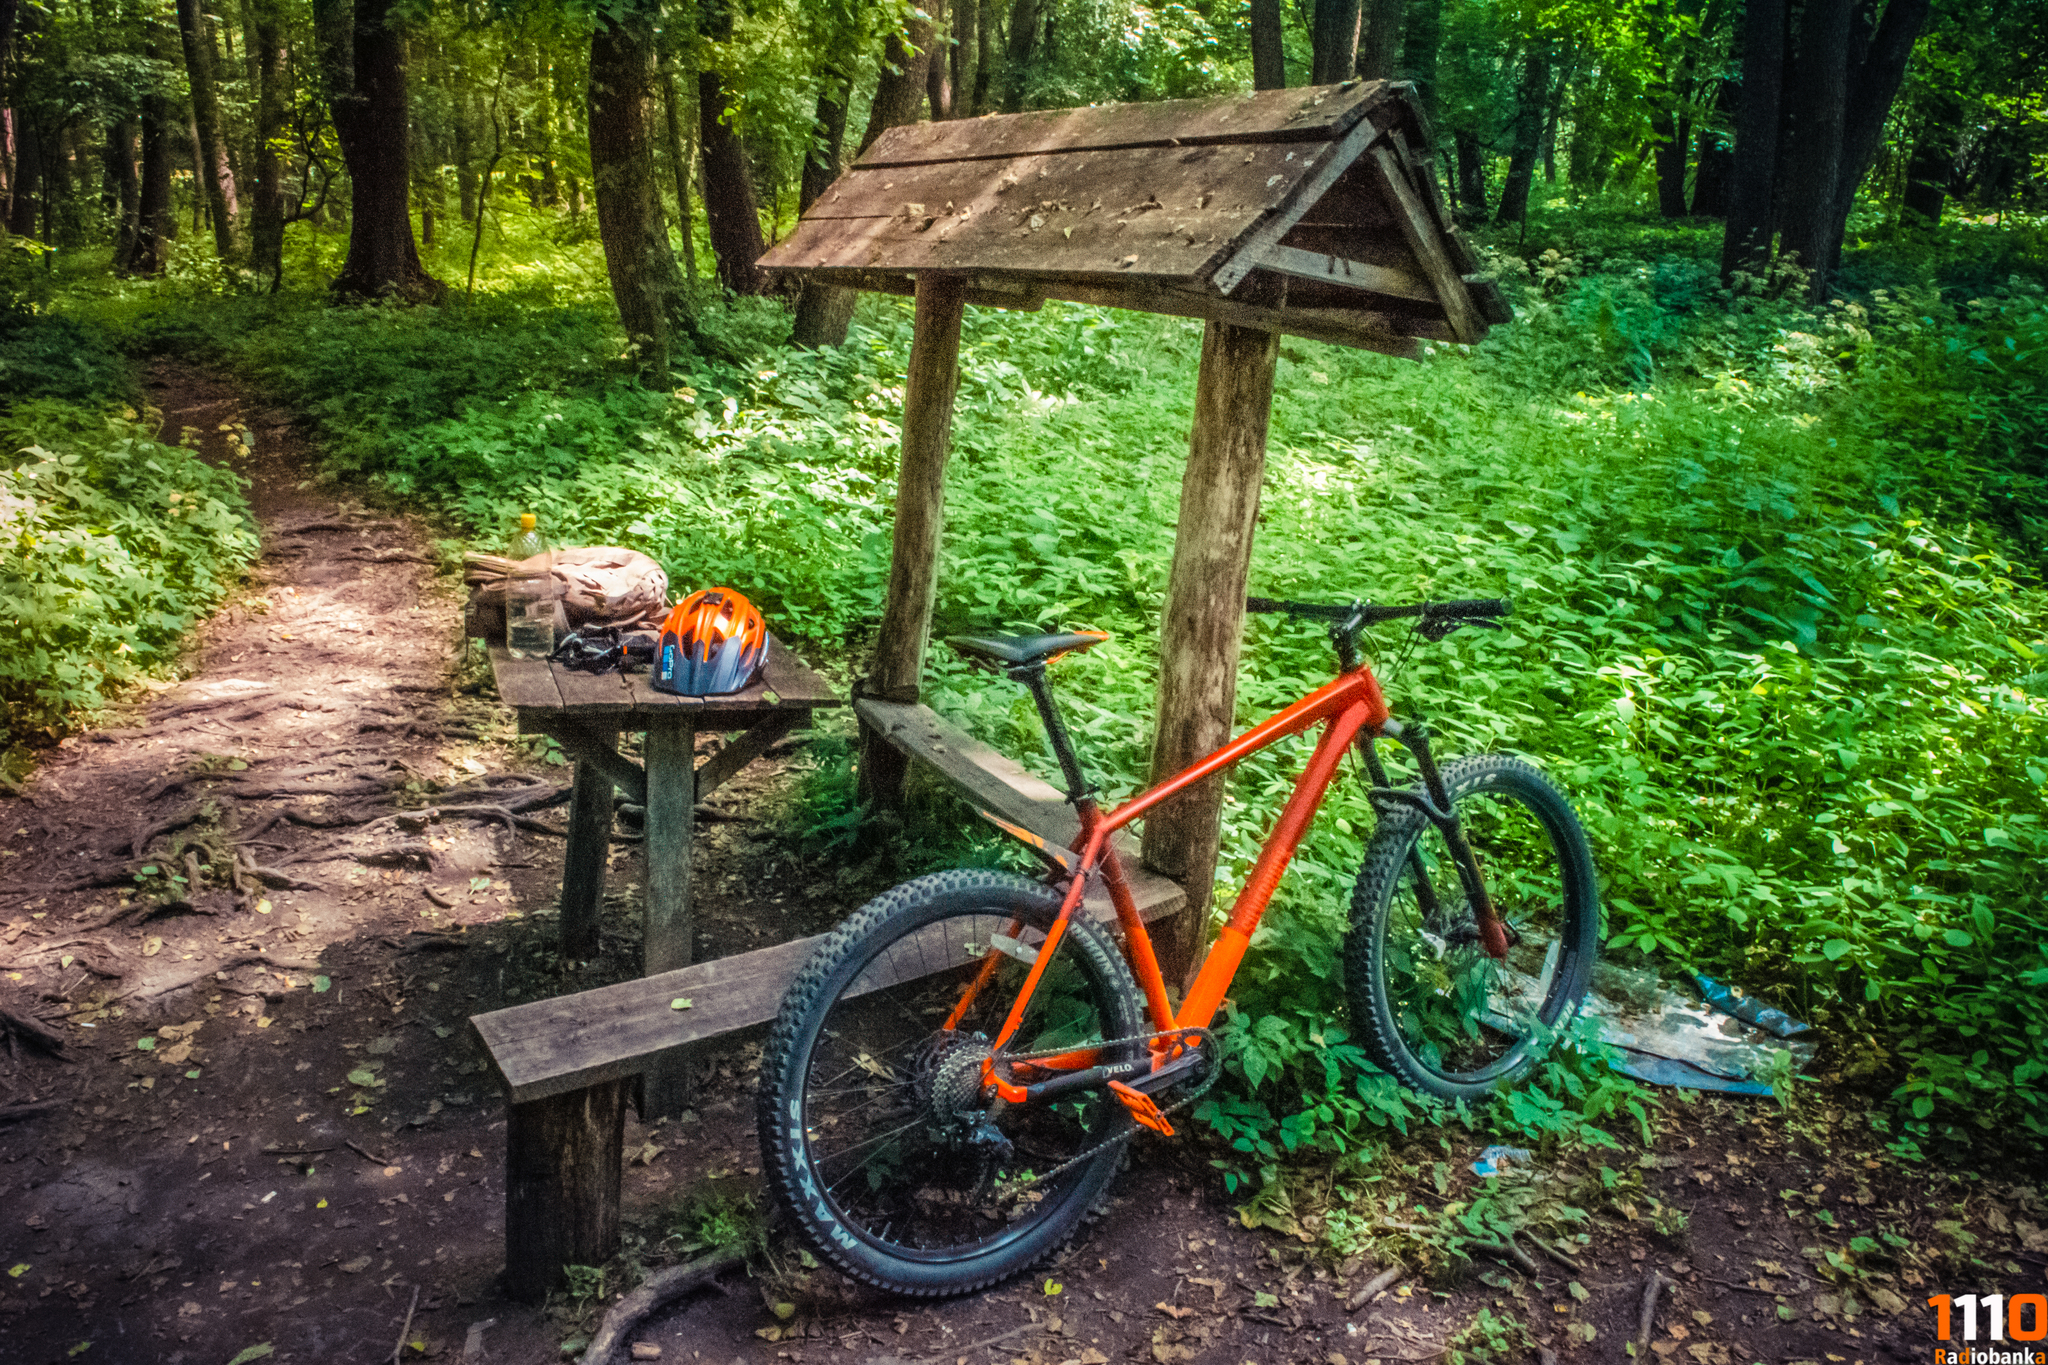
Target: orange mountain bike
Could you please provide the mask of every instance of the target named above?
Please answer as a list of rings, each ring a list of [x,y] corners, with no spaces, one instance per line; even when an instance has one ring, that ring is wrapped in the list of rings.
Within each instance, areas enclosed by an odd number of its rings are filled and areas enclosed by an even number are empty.
[[[791,986],[769,1040],[762,1069],[757,1125],[772,1191],[810,1246],[850,1276],[919,1296],[968,1291],[1011,1275],[1058,1248],[1113,1178],[1122,1146],[1141,1126],[1171,1135],[1171,1116],[1215,1082],[1222,1062],[1211,1024],[1264,910],[1347,752],[1361,755],[1379,822],[1354,889],[1344,964],[1351,1014],[1371,1058],[1411,1087],[1446,1099],[1475,1098],[1526,1073],[1577,1009],[1590,979],[1600,925],[1593,864],[1579,821],[1560,792],[1523,759],[1488,755],[1437,765],[1421,725],[1394,720],[1356,646],[1361,628],[1408,617],[1428,640],[1508,614],[1506,601],[1333,606],[1249,599],[1249,610],[1326,621],[1341,664],[1336,678],[1168,780],[1106,813],[1099,810],[1046,682],[1047,662],[1107,638],[1093,633],[955,638],[952,647],[1026,685],[1036,703],[1080,821],[1080,834],[1043,881],[1001,871],[948,871],[915,879],[876,898],[827,937]],[[1110,836],[1194,783],[1320,724],[1324,729],[1246,884],[1178,1008],[1173,1006]],[[1385,738],[1410,751],[1421,781],[1392,785],[1375,746]],[[1105,887],[1117,914],[1113,931],[1078,913],[1090,885]]]

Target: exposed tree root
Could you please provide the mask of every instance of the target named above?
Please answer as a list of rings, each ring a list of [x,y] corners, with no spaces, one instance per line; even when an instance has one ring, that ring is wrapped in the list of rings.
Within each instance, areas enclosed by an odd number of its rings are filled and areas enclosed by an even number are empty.
[[[296,959],[278,958],[260,952],[239,955],[219,961],[193,974],[138,993],[138,998],[152,999],[195,985],[212,977],[216,974],[249,965],[262,965],[295,971],[315,971],[320,964]]]
[[[45,1028],[38,1022],[0,1009],[0,1034],[19,1039],[50,1056],[68,1060],[65,1053],[66,1044],[59,1035]]]
[[[648,1317],[683,1294],[710,1283],[720,1275],[744,1264],[744,1256],[734,1253],[716,1253],[655,1273],[616,1304],[607,1314],[582,1357],[581,1365],[608,1365],[612,1355],[623,1343],[626,1336]]]

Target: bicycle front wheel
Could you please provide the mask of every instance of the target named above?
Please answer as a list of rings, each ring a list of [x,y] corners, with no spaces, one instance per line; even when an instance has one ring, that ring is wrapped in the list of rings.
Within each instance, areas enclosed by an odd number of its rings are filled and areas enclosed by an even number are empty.
[[[950,871],[920,878],[884,893],[828,936],[791,988],[765,1048],[757,1125],[771,1189],[809,1247],[849,1275],[900,1293],[927,1295],[967,1292],[1011,1275],[1058,1248],[1112,1179],[1131,1118],[1105,1087],[1060,1095],[1056,1101],[1009,1105],[983,1094],[980,1070],[1061,905],[1057,892],[1021,876],[990,871]],[[1097,928],[1071,921],[1007,1051],[1079,1050],[1142,1033],[1135,984],[1113,942]],[[1125,1060],[1139,1044],[1102,1049],[1102,1062]]]
[[[1526,1074],[1574,1015],[1590,981],[1600,929],[1594,866],[1582,828],[1565,797],[1527,761],[1501,755],[1456,760],[1442,768],[1444,784],[1511,942],[1505,963],[1490,957],[1479,943],[1477,918],[1440,829],[1420,811],[1401,806],[1384,813],[1355,886],[1346,954],[1347,985],[1354,1022],[1361,1026],[1367,1051],[1382,1068],[1418,1090],[1450,1100],[1475,1099]]]

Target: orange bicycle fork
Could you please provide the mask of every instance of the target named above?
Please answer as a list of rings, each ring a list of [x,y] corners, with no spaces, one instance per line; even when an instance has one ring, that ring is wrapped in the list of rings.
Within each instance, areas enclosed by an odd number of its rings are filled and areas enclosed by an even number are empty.
[[[1212,1022],[1278,883],[1310,826],[1347,749],[1356,743],[1366,756],[1376,796],[1388,793],[1413,801],[1444,829],[1479,920],[1480,938],[1489,954],[1504,958],[1509,940],[1481,883],[1475,859],[1447,808],[1449,801],[1420,726],[1406,728],[1391,719],[1374,677],[1362,666],[1346,673],[1172,778],[1105,816],[1085,792],[1074,799],[1082,829],[1073,846],[1081,853],[1061,905],[992,1047],[997,1056],[984,1063],[983,1081],[1008,1103],[1044,1101],[1079,1090],[1107,1087],[1148,1127],[1172,1132],[1147,1095],[1199,1066],[1202,1058],[1174,1033],[1204,1029]],[[1171,1006],[1157,959],[1110,836],[1161,803],[1270,744],[1324,722],[1328,725],[1177,1013]],[[1002,1073],[997,1060],[1016,1032],[1092,877],[1099,874],[1111,898],[1156,1034],[1144,1058],[1104,1063],[1097,1048],[1085,1048],[1020,1064],[1051,1078],[1028,1083]],[[1427,794],[1391,789],[1371,742],[1384,735],[1416,752]],[[946,1024],[953,1028],[993,975],[994,963],[985,964]]]

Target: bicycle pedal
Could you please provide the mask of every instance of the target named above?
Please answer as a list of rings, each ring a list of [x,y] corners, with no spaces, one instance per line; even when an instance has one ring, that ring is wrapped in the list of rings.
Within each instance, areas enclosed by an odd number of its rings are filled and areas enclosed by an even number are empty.
[[[1126,1108],[1137,1123],[1164,1136],[1170,1137],[1175,1135],[1175,1130],[1151,1097],[1120,1081],[1111,1081],[1108,1088]]]

